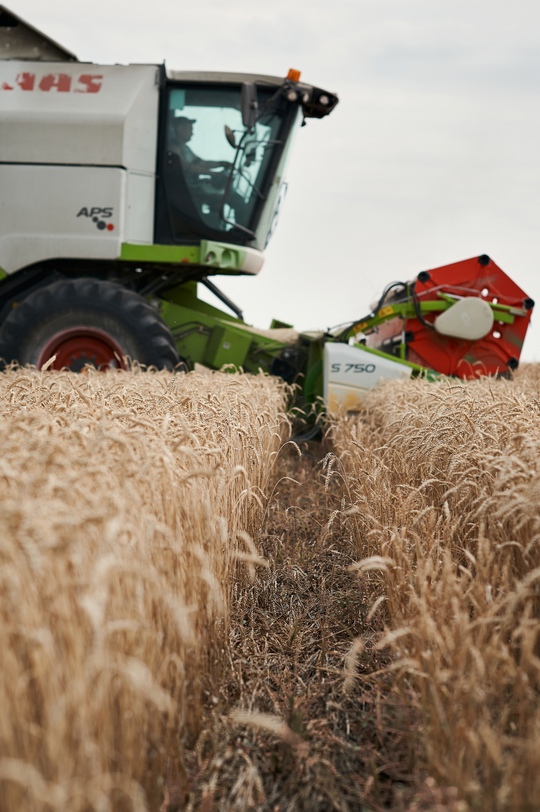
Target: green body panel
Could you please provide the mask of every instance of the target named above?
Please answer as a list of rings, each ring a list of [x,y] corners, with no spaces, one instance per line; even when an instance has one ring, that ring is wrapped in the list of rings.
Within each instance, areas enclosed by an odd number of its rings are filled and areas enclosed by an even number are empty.
[[[7,278],[8,274],[1,268],[0,269],[0,281],[6,278]]]
[[[270,330],[264,331],[255,330],[239,319],[198,298],[196,282],[191,281],[168,290],[161,299],[160,312],[172,333],[180,357],[192,368],[198,363],[217,370],[227,366],[256,374],[260,371],[276,374],[275,363],[282,363],[288,352],[294,355],[292,363],[294,382],[298,384],[303,403],[311,404],[321,398],[323,390],[322,359],[324,340],[320,334],[294,334],[290,341],[285,341],[280,337],[289,325],[274,321]]]
[[[191,368],[196,362],[219,370],[224,364],[232,364],[255,373],[260,369],[268,371],[272,361],[287,345],[252,330],[239,319],[222,311],[197,297],[197,283],[191,282],[167,291],[165,300],[161,304],[161,314],[172,333],[180,356],[187,361]]]
[[[199,246],[169,245],[147,245],[122,243],[120,259],[125,260],[144,263],[169,264],[200,264],[200,260],[201,252]]]
[[[323,387],[323,353],[324,341],[314,341],[309,344],[305,376],[303,383],[302,395],[306,404],[317,404],[322,407]]]
[[[214,327],[204,349],[203,363],[215,369],[220,369],[226,365],[232,365],[237,368],[243,368],[252,343],[251,335],[239,335],[238,331],[224,325]]]
[[[145,264],[164,265],[162,264],[198,266],[202,268],[214,269],[223,274],[229,273],[234,274],[245,272],[248,253],[245,248],[231,244],[202,240],[199,245],[178,245],[144,244],[122,243],[120,259]]]

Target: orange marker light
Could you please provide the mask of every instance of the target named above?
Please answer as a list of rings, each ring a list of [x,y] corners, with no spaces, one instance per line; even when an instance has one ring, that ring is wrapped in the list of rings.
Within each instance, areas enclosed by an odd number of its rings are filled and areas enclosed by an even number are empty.
[[[301,72],[298,70],[292,68],[288,70],[287,79],[292,81],[295,82],[299,82],[300,80]]]

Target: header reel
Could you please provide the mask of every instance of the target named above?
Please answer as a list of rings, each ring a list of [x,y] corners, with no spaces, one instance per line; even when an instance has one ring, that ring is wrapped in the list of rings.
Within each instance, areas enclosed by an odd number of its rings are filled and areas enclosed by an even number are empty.
[[[488,375],[507,374],[517,368],[534,303],[486,254],[477,257],[419,273],[414,281],[393,283],[387,287],[369,315],[346,329],[340,336],[341,340],[355,337],[357,342],[366,348],[422,369],[430,369],[442,374],[467,379]]]

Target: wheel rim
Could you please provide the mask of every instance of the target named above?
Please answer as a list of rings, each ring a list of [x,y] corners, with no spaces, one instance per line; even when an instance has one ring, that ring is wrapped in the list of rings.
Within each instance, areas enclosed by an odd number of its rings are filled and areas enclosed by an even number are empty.
[[[41,351],[36,364],[38,369],[42,369],[50,359],[56,356],[53,362],[48,365],[47,369],[59,370],[67,368],[75,372],[81,372],[87,364],[101,371],[116,368],[125,369],[124,351],[114,338],[104,331],[94,327],[81,326],[60,331],[50,338]]]

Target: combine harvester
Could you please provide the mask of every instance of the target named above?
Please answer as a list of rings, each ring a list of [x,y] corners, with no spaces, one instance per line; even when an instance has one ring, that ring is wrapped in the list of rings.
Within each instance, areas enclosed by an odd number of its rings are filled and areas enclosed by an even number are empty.
[[[436,373],[466,378],[507,374],[516,368],[534,303],[487,255],[421,273],[414,281],[390,284],[366,317],[333,331],[297,333],[290,325],[275,321],[267,331],[247,326],[240,310],[210,280],[217,275],[258,274],[263,262],[263,252],[277,222],[291,140],[300,123],[329,115],[339,101],[334,94],[302,82],[294,69],[284,78],[242,74],[169,71],[164,65],[100,65],[79,62],[74,55],[0,5],[0,358],[43,368],[81,370],[87,363],[101,369],[125,366],[127,358],[163,369],[200,364],[216,370],[228,365],[250,372],[262,370],[298,384],[304,407],[324,400],[327,411],[356,410],[364,392],[382,379]],[[216,308],[198,297],[199,285],[209,289],[231,313]]]

